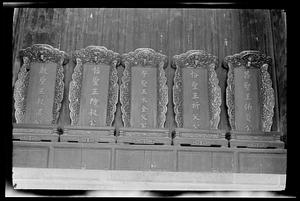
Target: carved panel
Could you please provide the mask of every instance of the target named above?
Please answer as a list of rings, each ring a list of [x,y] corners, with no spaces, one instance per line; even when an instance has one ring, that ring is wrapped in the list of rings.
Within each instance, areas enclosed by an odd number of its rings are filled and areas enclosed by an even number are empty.
[[[53,106],[50,108],[46,108],[46,110],[50,109],[52,114],[50,118],[42,122],[43,123],[55,124],[57,122],[59,115],[59,111],[61,107],[61,102],[63,98],[64,84],[63,80],[64,76],[63,71],[63,65],[68,61],[68,57],[66,53],[55,48],[49,45],[43,44],[36,44],[20,51],[19,55],[23,63],[18,74],[18,78],[15,84],[14,92],[15,110],[16,123],[40,123],[37,119],[33,122],[33,113],[25,112],[30,108],[26,108],[27,98],[32,98],[27,96],[29,92],[28,89],[28,85],[32,86],[33,90],[37,90],[39,83],[34,87],[32,82],[39,82],[32,76],[38,76],[38,73],[44,73],[45,75],[44,77],[40,77],[40,82],[44,83],[47,79],[46,75],[48,74],[47,70],[51,71],[49,75],[51,79],[50,81],[55,85],[52,90],[52,86],[48,85],[45,87],[49,88],[50,92],[54,91],[54,94],[49,95],[52,97],[50,101],[54,100],[53,101]],[[30,93],[32,94],[30,95],[38,93],[35,91]],[[53,81],[51,76],[55,76]],[[37,99],[40,101],[43,99]]]
[[[202,96],[207,97],[207,100],[201,100],[207,103],[200,104],[200,110],[206,108],[206,113],[209,115],[200,116],[209,123],[206,125],[200,125],[199,129],[217,129],[220,120],[220,116],[221,94],[221,90],[218,84],[219,82],[215,69],[217,66],[217,59],[216,57],[201,50],[191,50],[187,52],[179,55],[174,55],[172,63],[172,67],[176,69],[175,73],[173,91],[173,99],[174,105],[175,119],[176,123],[179,128],[189,127],[190,122],[184,122],[184,114],[186,117],[186,119],[191,118],[191,114],[194,110],[194,108],[189,108],[192,110],[186,111],[190,114],[185,114],[184,108],[190,107],[189,102],[193,97],[184,97],[192,94],[198,97],[197,93],[195,94],[192,93],[192,88],[195,87],[198,91],[197,84],[201,89],[201,94],[199,94],[199,98],[203,99]],[[188,79],[187,73],[197,73],[196,82],[189,87],[192,78]],[[184,91],[188,91],[191,93],[184,93]],[[197,83],[200,81],[202,83]]]
[[[120,55],[102,46],[89,46],[83,49],[78,50],[73,53],[73,58],[76,63],[72,76],[72,80],[69,87],[69,105],[70,111],[71,125],[92,126],[111,126],[114,120],[114,116],[116,111],[116,106],[118,99],[118,92],[119,88],[118,83],[118,79],[116,66],[120,63]],[[83,86],[83,82],[86,83],[91,81],[96,84],[92,92],[96,94],[99,99],[107,97],[107,102],[104,103],[98,100],[96,105],[102,104],[102,106],[106,107],[106,111],[102,111],[100,115],[104,114],[104,123],[98,120],[102,118],[94,120],[98,124],[86,125],[86,120],[84,116],[87,114],[86,108],[80,108],[87,106],[82,102],[91,102],[91,100],[85,100],[88,96],[84,90],[89,90],[90,86],[88,85]],[[92,71],[98,75],[92,78],[90,77],[91,71]],[[107,75],[108,81],[104,80]],[[83,112],[82,116],[80,116],[80,112]],[[97,100],[97,98],[93,98],[93,100]],[[84,101],[81,99],[84,97]],[[98,85],[99,82],[101,86]],[[96,101],[92,101],[94,103]]]
[[[141,73],[144,73],[143,69],[148,70],[153,74],[154,72],[156,75],[156,83],[155,83],[157,90],[155,95],[157,96],[157,105],[156,103],[157,110],[156,114],[154,118],[155,124],[157,128],[163,128],[166,120],[166,116],[168,99],[168,88],[166,84],[167,80],[164,69],[167,67],[167,58],[166,56],[156,52],[152,49],[148,48],[139,48],[134,51],[127,54],[122,54],[122,63],[125,68],[123,72],[122,83],[120,87],[120,97],[122,116],[122,120],[125,127],[131,127],[132,116],[131,115],[132,103],[131,103],[133,84],[138,85],[139,83],[132,83],[133,77],[132,79],[133,67],[135,71],[140,71],[135,68],[142,69]],[[145,82],[149,80],[141,80]]]
[[[244,77],[248,74],[254,76],[257,81],[255,88],[252,93],[256,93],[258,106],[254,104],[253,108],[257,106],[260,112],[255,113],[260,115],[257,117],[253,117],[259,119],[259,130],[265,132],[269,132],[271,129],[274,112],[275,99],[274,98],[274,91],[272,87],[272,82],[270,78],[270,74],[268,72],[268,67],[271,66],[271,58],[263,54],[258,51],[244,51],[240,53],[230,56],[225,57],[225,67],[228,68],[228,73],[226,93],[226,103],[228,108],[229,122],[231,126],[232,130],[240,130],[236,117],[237,113],[236,108],[237,108],[236,101],[240,96],[235,96],[236,79],[235,76],[237,73],[239,76],[239,71],[244,72]],[[249,129],[245,131],[252,131]],[[243,84],[247,87],[245,84],[246,82]]]

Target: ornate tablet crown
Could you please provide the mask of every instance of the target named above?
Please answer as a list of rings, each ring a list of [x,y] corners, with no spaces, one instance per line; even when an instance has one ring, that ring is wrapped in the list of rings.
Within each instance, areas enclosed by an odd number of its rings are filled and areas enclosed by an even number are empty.
[[[176,69],[176,68],[181,67],[195,67],[193,68],[201,67],[204,65],[209,65],[213,63],[215,64],[219,63],[217,61],[217,57],[210,54],[202,50],[190,50],[186,52],[179,55],[177,55],[173,56],[173,58],[171,66]]]
[[[20,50],[19,55],[20,59],[21,58],[27,57],[28,58],[30,62],[49,62],[60,63],[62,59],[64,60],[63,63],[64,64],[68,62],[68,56],[65,52],[46,44],[35,44],[25,49]]]
[[[123,66],[137,66],[135,65],[149,66],[158,67],[162,62],[163,64],[163,68],[166,68],[168,63],[167,56],[161,54],[150,48],[138,48],[136,50],[122,55],[122,62]]]
[[[247,51],[243,51],[240,53],[229,56],[224,57],[225,67],[228,68],[228,63],[231,63],[232,67],[242,67],[240,66],[251,67],[260,68],[264,65],[262,64],[267,64],[270,66],[272,65],[272,61],[271,57],[265,55],[258,51],[253,50],[249,50]]]
[[[116,67],[120,62],[121,58],[120,59],[120,54],[117,53],[107,49],[106,47],[102,46],[88,46],[88,47],[78,50],[74,51],[72,55],[74,61],[77,62],[76,59],[80,59],[82,63],[87,63],[87,62],[96,64],[103,63],[108,65],[112,65],[112,61]]]

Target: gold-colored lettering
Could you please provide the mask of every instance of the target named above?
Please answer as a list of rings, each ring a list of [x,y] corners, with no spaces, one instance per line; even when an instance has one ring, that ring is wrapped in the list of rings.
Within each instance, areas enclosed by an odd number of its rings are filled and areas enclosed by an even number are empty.
[[[99,90],[97,88],[93,88],[92,90],[92,94],[90,95],[98,95],[99,94]]]
[[[246,121],[251,122],[251,115],[248,113],[246,113]]]
[[[196,102],[195,102],[193,103],[192,104],[192,108],[195,109],[199,109],[200,103]]]
[[[90,125],[91,126],[96,126],[96,121],[93,119],[92,119],[89,121]]]
[[[200,121],[200,119],[197,115],[193,114],[193,120]]]
[[[190,73],[192,77],[193,78],[197,78],[199,75],[191,69],[191,73]]]
[[[251,71],[247,70],[245,71],[244,72],[244,79],[249,79],[250,77],[250,72]]]
[[[93,109],[91,108],[89,113],[87,113],[91,116],[98,116],[96,109]]]
[[[250,90],[250,86],[251,86],[249,82],[244,82],[244,87],[248,92]]]
[[[147,94],[147,91],[144,87],[142,90],[142,94]]]
[[[99,74],[100,74],[100,66],[94,66],[93,69],[94,75]]]
[[[143,104],[141,108],[143,113],[148,111],[148,108],[144,105]]]
[[[145,80],[141,80],[141,84],[143,87],[147,87],[148,82]]]
[[[99,84],[98,83],[100,79],[96,76],[94,76],[92,80],[93,82],[93,86],[98,86]]]
[[[247,111],[251,111],[252,110],[252,106],[250,102],[246,102],[244,105],[244,109]]]
[[[93,104],[94,106],[98,105],[99,100],[97,98],[93,97],[90,99],[90,104]]]
[[[197,87],[198,85],[198,83],[194,81],[192,81],[192,90],[195,90],[199,88]]]
[[[251,100],[250,95],[250,93],[246,93],[246,100]]]
[[[47,79],[46,76],[41,76],[39,82],[40,80],[40,85],[44,85]]]
[[[199,99],[198,93],[197,92],[193,92],[192,100],[193,99]]]
[[[41,66],[39,73],[42,74],[48,74],[47,70],[45,66]]]
[[[147,70],[143,70],[142,72],[143,76],[144,79],[148,73],[148,71]]]

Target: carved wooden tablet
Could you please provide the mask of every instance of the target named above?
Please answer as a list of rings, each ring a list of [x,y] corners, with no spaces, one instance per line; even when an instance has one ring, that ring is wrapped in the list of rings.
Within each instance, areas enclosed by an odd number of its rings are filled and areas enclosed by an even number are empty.
[[[219,122],[220,120],[221,90],[218,84],[219,82],[215,69],[218,64],[216,57],[202,50],[191,50],[187,52],[173,57],[172,67],[176,69],[174,78],[173,95],[175,118],[177,126],[175,130],[176,136],[174,140],[174,144],[185,144],[205,146],[216,145],[226,145],[226,142],[224,138],[224,133],[218,129]]]
[[[232,139],[236,139],[241,140],[241,146],[245,140],[245,146],[252,147],[266,147],[270,146],[275,147],[281,147],[284,145],[279,141],[280,133],[275,131],[271,131],[273,120],[275,102],[274,91],[272,87],[272,81],[268,69],[272,64],[271,58],[257,51],[243,51],[241,53],[225,57],[225,68],[228,68],[226,95],[226,103],[228,110],[229,121],[232,131]],[[237,140],[233,142],[238,144]]]
[[[225,61],[229,70],[228,75],[226,93],[226,102],[228,109],[229,120],[232,130],[247,131],[270,131],[272,126],[275,102],[274,95],[274,91],[272,87],[272,83],[268,71],[268,67],[271,66],[271,58],[264,55],[256,51],[245,51],[235,55],[226,57]]]
[[[149,48],[140,48],[132,52],[122,55],[122,61],[125,67],[122,79],[122,84],[120,88],[120,97],[122,112],[122,119],[125,127],[148,128],[164,128],[166,117],[168,98],[168,88],[166,84],[167,80],[164,69],[167,65],[167,57]]]
[[[122,55],[122,62],[125,67],[120,88],[120,98],[122,114],[122,119],[124,126],[120,131],[120,135],[132,135],[132,139],[131,142],[137,142],[137,133],[148,138],[145,140],[139,140],[145,143],[150,137],[155,135],[166,136],[168,143],[170,143],[169,134],[164,128],[166,117],[168,98],[168,88],[166,84],[167,80],[164,69],[167,65],[167,57],[149,48],[139,48],[134,51]],[[123,137],[119,137],[120,142]],[[155,140],[150,143],[151,144],[155,143]]]
[[[119,90],[117,70],[116,68],[120,61],[120,55],[102,46],[89,46],[85,48],[78,50],[73,53],[73,58],[76,63],[69,87],[69,102],[71,126],[64,126],[65,130],[64,135],[61,136],[61,141],[90,142],[115,142],[114,129],[112,126],[114,121]]]
[[[119,54],[107,49],[102,46],[91,46],[77,51],[72,55],[76,63],[69,88],[69,99],[70,103],[69,105],[70,111],[71,125],[88,126],[98,127],[103,126],[112,126],[116,109],[116,105],[118,100],[118,89],[119,91],[117,71],[116,67],[120,61]]]
[[[174,62],[172,66],[176,69],[175,73],[173,91],[173,100],[174,104],[175,120],[178,128],[179,127],[201,129],[217,129],[220,120],[221,90],[218,84],[219,82],[215,69],[217,66],[217,58],[214,56],[199,50],[191,50],[183,54],[174,56],[172,61]]]
[[[37,44],[20,51],[20,57],[22,58],[23,64],[20,69],[17,80],[15,84],[14,94],[15,106],[15,117],[17,123],[36,124],[54,124],[57,122],[59,115],[59,111],[61,107],[61,102],[63,97],[64,87],[63,76],[64,78],[63,69],[63,64],[67,56],[64,52],[52,47],[53,46],[42,44]]]

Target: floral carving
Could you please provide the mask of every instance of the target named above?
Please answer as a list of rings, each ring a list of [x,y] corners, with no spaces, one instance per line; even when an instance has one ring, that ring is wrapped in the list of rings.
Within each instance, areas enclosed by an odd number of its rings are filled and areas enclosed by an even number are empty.
[[[274,95],[274,91],[272,87],[272,82],[270,78],[270,76],[267,70],[268,70],[268,64],[263,64],[261,68],[262,81],[261,92],[261,96],[263,100],[263,106],[262,111],[263,109],[262,116],[262,130],[265,131],[270,131],[273,122],[272,121],[274,113],[275,100]]]
[[[134,66],[138,66],[158,68],[158,80],[157,80],[159,88],[158,89],[158,106],[157,124],[159,128],[163,128],[166,120],[166,116],[168,99],[168,88],[166,84],[167,80],[164,70],[167,66],[168,61],[166,56],[162,54],[156,52],[152,49],[148,48],[139,48],[134,51],[122,55],[122,65],[126,67],[123,72],[122,83],[120,87],[120,97],[122,116],[122,120],[125,127],[130,127],[130,98],[131,94],[130,90],[131,84],[131,68]]]
[[[118,81],[117,70],[116,68],[119,64],[121,59],[119,54],[112,51],[102,46],[87,46],[89,47],[75,51],[72,56],[76,64],[74,71],[72,75],[72,80],[69,87],[69,101],[70,101],[69,105],[70,111],[71,125],[78,125],[79,118],[80,104],[81,89],[82,85],[83,71],[83,67],[84,63],[97,64],[101,63],[106,64],[110,66],[109,78],[108,99],[107,111],[106,122],[106,126],[112,126],[116,110],[116,106],[118,99],[118,92],[119,88]]]
[[[175,73],[173,91],[173,97],[175,117],[176,125],[180,128],[184,127],[183,116],[183,87],[182,72],[182,68],[206,68],[208,71],[208,89],[209,99],[208,101],[209,105],[209,109],[210,129],[217,129],[220,120],[220,116],[221,108],[220,110],[221,100],[221,90],[218,84],[219,82],[217,75],[215,71],[215,67],[217,66],[217,59],[214,55],[209,54],[202,50],[191,50],[179,55],[174,55],[172,63],[172,67],[176,69]]]
[[[271,66],[272,62],[271,58],[263,54],[258,51],[254,51],[250,50],[251,51],[244,51],[238,54],[233,55],[225,57],[224,61],[225,67],[229,69],[228,73],[226,93],[226,104],[228,108],[229,122],[233,130],[237,129],[235,123],[234,88],[234,68],[244,67],[247,68],[256,68],[260,69],[260,74],[259,78],[262,79],[259,81],[260,87],[260,98],[262,102],[261,107],[262,114],[261,115],[262,131],[269,132],[271,129],[274,112],[275,99],[274,96],[274,91],[272,87],[272,82],[270,76],[268,72],[268,66]]]
[[[54,101],[52,110],[53,116],[52,120],[52,124],[55,124],[57,122],[59,115],[59,111],[61,107],[61,103],[63,96],[64,88],[64,84],[63,80],[64,76],[63,71],[63,66],[68,60],[68,55],[64,52],[52,47],[52,46],[45,44],[36,44],[29,47],[25,49],[19,51],[19,55],[23,62],[23,63],[18,74],[18,78],[15,84],[14,94],[15,106],[15,115],[17,123],[23,123],[24,121],[26,106],[26,102],[27,90],[29,79],[30,64],[34,62],[43,63],[53,62],[57,64],[55,87]]]
[[[76,60],[76,65],[74,69],[74,71],[72,75],[72,81],[70,82],[69,89],[69,105],[70,113],[71,125],[77,125],[78,123],[79,117],[80,103],[81,85],[82,81],[82,77],[83,69],[81,60],[78,57]]]

